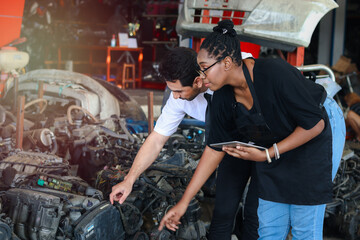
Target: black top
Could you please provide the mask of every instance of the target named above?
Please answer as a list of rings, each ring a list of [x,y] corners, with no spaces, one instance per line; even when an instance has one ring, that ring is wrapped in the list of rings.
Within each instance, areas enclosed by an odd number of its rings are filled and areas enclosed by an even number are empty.
[[[272,159],[272,163],[263,162],[257,163],[259,197],[265,200],[283,203],[306,205],[324,204],[332,200],[332,183],[331,179],[332,161],[332,145],[331,130],[326,111],[321,105],[325,91],[323,87],[305,78],[297,69],[281,59],[257,59],[253,70],[254,84],[257,100],[253,96],[254,102],[258,101],[265,124],[277,138],[277,142],[291,134],[298,125],[307,130],[313,128],[321,119],[325,119],[325,128],[322,133],[307,143],[297,148],[282,154],[279,160]],[[236,103],[232,87],[227,85],[215,92],[213,96],[211,108],[211,129],[208,144],[235,140],[244,141],[249,139],[244,139],[238,131],[238,127],[234,115],[234,107],[241,105],[242,111],[246,110],[241,103]],[[248,112],[254,111],[254,106]]]

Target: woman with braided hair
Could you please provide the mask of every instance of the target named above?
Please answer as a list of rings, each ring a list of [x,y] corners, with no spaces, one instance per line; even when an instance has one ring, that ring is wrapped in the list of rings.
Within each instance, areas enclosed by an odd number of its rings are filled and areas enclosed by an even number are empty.
[[[225,154],[242,159],[256,162],[258,198],[259,239],[268,240],[285,239],[290,228],[294,239],[322,239],[323,222],[326,203],[332,201],[332,180],[335,176],[342,154],[345,138],[345,125],[342,111],[333,99],[329,97],[323,87],[305,78],[297,69],[281,59],[257,59],[250,63],[242,61],[239,41],[236,36],[233,23],[228,19],[218,23],[214,30],[203,42],[197,57],[205,85],[214,91],[211,107],[211,128],[207,145],[196,170],[181,200],[162,219],[160,229],[165,225],[169,230],[175,230],[190,201],[219,163]],[[247,147],[243,146],[217,148],[209,146],[214,143],[233,141],[234,140],[253,143],[264,148]]]

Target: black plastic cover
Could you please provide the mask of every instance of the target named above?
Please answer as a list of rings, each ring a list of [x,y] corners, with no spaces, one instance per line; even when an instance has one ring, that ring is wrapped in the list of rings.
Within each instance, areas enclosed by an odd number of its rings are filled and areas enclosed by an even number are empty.
[[[12,188],[5,193],[7,201],[6,205],[10,210],[8,214],[14,224],[14,232],[22,239],[41,239],[39,240],[55,239],[56,234],[61,216],[61,213],[63,205],[59,197],[35,191],[24,189]]]
[[[76,240],[125,240],[125,233],[122,222],[119,210],[108,201],[104,201],[96,207],[90,210],[81,216],[75,224],[74,234]]]

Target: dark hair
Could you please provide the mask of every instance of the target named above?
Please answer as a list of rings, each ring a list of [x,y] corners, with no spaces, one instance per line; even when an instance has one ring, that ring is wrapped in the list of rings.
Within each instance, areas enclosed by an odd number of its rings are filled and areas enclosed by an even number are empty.
[[[192,86],[195,78],[199,75],[199,67],[197,63],[197,56],[196,52],[192,49],[183,47],[177,47],[167,53],[163,58],[161,62],[159,67],[159,71],[161,75],[165,81],[175,82],[176,80],[180,80],[182,86]]]
[[[223,59],[227,56],[231,57],[233,61],[237,63],[240,67],[242,61],[240,45],[239,39],[237,38],[237,34],[234,28],[234,23],[230,20],[224,20],[219,22],[217,26],[213,28],[213,32],[208,35],[203,42],[200,47],[200,49],[205,49],[208,51],[209,55],[215,57],[217,61]]]

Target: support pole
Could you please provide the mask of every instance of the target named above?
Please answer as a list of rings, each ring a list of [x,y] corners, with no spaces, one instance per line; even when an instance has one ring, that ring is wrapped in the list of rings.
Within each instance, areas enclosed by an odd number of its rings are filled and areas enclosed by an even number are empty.
[[[287,57],[287,62],[291,64],[293,66],[302,66],[304,63],[304,47],[297,47],[295,51],[291,52],[288,52]]]
[[[17,106],[18,106],[17,102],[18,98],[18,91],[19,81],[17,76],[14,76],[14,96],[13,100],[14,98],[13,108],[13,112],[17,111]]]
[[[199,52],[201,44],[204,39],[205,38],[195,38],[194,36],[193,40],[193,44],[192,49],[196,51],[197,52]]]
[[[154,126],[152,125],[154,125],[153,121],[154,123],[153,106],[153,92],[151,91],[152,92],[148,92],[148,134],[150,134],[153,130]]]
[[[22,149],[23,138],[24,122],[24,112],[25,100],[25,96],[19,96],[18,99],[17,113],[16,132],[16,148],[18,149]]]

